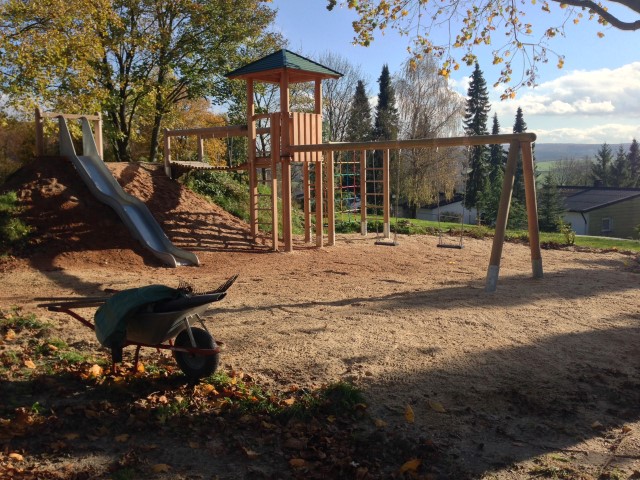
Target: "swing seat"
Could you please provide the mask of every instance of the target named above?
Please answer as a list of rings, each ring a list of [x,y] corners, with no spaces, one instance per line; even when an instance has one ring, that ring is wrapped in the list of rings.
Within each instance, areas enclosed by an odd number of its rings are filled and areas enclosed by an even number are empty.
[[[446,248],[459,249],[463,249],[464,247],[463,245],[451,244],[438,244],[437,247],[440,248]]]

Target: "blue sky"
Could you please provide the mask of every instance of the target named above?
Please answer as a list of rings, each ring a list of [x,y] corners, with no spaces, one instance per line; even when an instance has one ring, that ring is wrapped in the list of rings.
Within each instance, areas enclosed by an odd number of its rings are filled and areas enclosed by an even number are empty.
[[[537,133],[540,143],[613,143],[630,142],[633,138],[640,139],[640,55],[637,46],[640,39],[640,32],[622,32],[612,28],[603,27],[592,21],[583,20],[578,26],[569,22],[566,28],[566,37],[556,37],[549,46],[565,57],[564,69],[557,69],[554,57],[547,65],[541,65],[538,87],[521,89],[515,100],[499,101],[503,88],[492,88],[500,70],[492,66],[491,49],[477,51],[480,65],[490,88],[492,113],[497,113],[504,134],[511,130],[517,107],[522,107],[529,131]],[[392,74],[398,72],[408,57],[406,50],[409,41],[390,30],[384,35],[377,33],[371,47],[361,47],[352,45],[353,34],[351,23],[355,17],[353,12],[338,6],[331,12],[326,11],[326,0],[273,0],[272,5],[278,9],[276,27],[289,42],[289,50],[311,57],[327,52],[338,53],[355,65],[361,67],[371,95],[377,94],[377,81],[383,64],[387,63]],[[535,25],[551,26],[558,22],[557,7],[550,15],[533,6],[527,21]],[[458,72],[453,72],[451,85],[465,96],[471,68],[463,65]],[[605,33],[604,38],[598,38],[597,32]],[[448,32],[433,32],[440,37]]]

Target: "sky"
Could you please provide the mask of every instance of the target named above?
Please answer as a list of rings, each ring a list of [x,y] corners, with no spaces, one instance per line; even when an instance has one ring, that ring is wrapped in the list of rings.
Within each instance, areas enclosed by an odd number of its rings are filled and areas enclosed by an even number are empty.
[[[633,138],[640,139],[640,58],[638,46],[640,32],[623,32],[610,27],[604,27],[593,21],[582,20],[577,26],[570,21],[566,28],[566,37],[557,37],[551,41],[551,48],[565,57],[564,67],[559,70],[553,57],[547,65],[540,65],[538,84],[535,88],[522,87],[514,100],[499,100],[504,87],[492,87],[499,75],[499,68],[493,66],[490,47],[476,52],[490,92],[491,114],[497,113],[502,133],[509,133],[513,125],[517,108],[521,106],[529,132],[536,133],[539,143],[629,143]],[[355,66],[362,68],[370,96],[378,93],[377,81],[383,65],[388,64],[391,74],[399,72],[403,63],[408,59],[408,40],[389,29],[384,35],[377,33],[370,47],[353,46],[353,32],[351,24],[356,14],[339,4],[330,12],[326,10],[327,0],[273,0],[272,6],[278,10],[275,27],[288,41],[290,50],[310,58],[328,52],[340,54]],[[557,24],[558,15],[551,4],[552,14],[543,13],[537,6],[532,6],[526,21],[537,27]],[[457,72],[452,72],[450,85],[465,97],[472,68],[463,64]],[[447,31],[433,31],[436,40],[445,38]],[[598,32],[605,33],[603,38],[598,37]]]

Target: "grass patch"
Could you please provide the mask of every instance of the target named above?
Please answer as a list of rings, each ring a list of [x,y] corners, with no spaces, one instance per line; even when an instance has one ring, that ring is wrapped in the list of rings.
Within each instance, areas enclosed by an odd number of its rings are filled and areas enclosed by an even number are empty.
[[[19,206],[16,193],[12,191],[4,194],[0,195],[0,252],[5,254],[13,248],[23,245],[31,232],[31,228],[16,216],[19,212]]]
[[[23,330],[42,330],[49,325],[38,320],[34,314],[22,314],[19,308],[14,308],[10,313],[4,313],[0,312],[0,332],[5,333],[9,330],[13,330],[15,332],[19,332]]]

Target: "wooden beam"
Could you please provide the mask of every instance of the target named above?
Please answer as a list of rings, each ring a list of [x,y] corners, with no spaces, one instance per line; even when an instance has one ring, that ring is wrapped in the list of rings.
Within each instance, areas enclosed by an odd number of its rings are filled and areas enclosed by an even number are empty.
[[[361,235],[366,236],[367,234],[367,194],[366,173],[366,169],[367,151],[364,149],[360,151],[360,186],[361,216]],[[355,156],[355,150],[354,153]]]
[[[279,161],[280,143],[280,115],[276,113],[270,115],[270,127],[271,149],[271,191],[272,213],[272,251],[278,251],[279,247],[279,227],[278,198],[278,177],[277,172]]]
[[[390,239],[390,164],[390,152],[388,148],[383,151],[383,235],[385,239]]]
[[[527,142],[521,142],[520,146],[522,153],[523,170],[528,226],[529,241],[531,253],[532,271],[534,278],[543,278],[543,270],[540,246],[536,192],[532,148],[531,143]]]
[[[41,113],[39,107],[35,107],[35,126],[36,136],[35,140],[36,144],[36,156],[44,156],[44,137],[43,118]]]
[[[165,135],[174,136],[184,136],[197,135],[203,138],[222,138],[232,136],[249,136],[249,129],[248,125],[232,125],[230,126],[207,127],[197,128],[181,129],[167,130]],[[249,110],[249,106],[247,106],[247,110]]]
[[[315,197],[316,203],[315,207],[316,221],[315,229],[316,239],[316,246],[320,248],[323,246],[323,208],[324,204],[323,197],[323,175],[322,162],[314,162],[315,170]],[[331,196],[333,192],[327,194]]]
[[[325,153],[324,160],[326,164],[327,176],[327,206],[328,228],[328,246],[335,246],[335,196],[334,189],[335,191],[334,164],[334,154],[331,150]]]
[[[517,161],[520,148],[520,143],[514,140],[510,145],[501,194],[491,254],[486,279],[485,291],[490,292],[495,292],[497,288],[497,282],[499,275],[500,264],[505,236],[510,205],[514,182]]]
[[[247,160],[249,168],[250,212],[250,228],[254,243],[257,239],[258,229],[258,213],[257,196],[258,192],[257,183],[255,163],[256,147],[256,131],[255,122],[251,120],[254,114],[254,84],[252,79],[247,79],[247,108],[248,130],[248,145]]]
[[[164,142],[164,150],[163,154],[164,160],[164,170],[166,175],[170,178],[172,177],[171,166],[171,152],[170,154],[171,142],[170,137],[166,133],[167,129],[165,129]]]
[[[289,252],[293,251],[292,219],[291,169],[290,130],[289,95],[289,84],[287,72],[283,71],[280,78],[281,136],[280,154],[282,165],[282,178],[281,182],[282,188],[283,230],[284,248],[285,252]]]
[[[520,134],[509,134],[459,137],[424,139],[385,141],[363,142],[331,142],[318,144],[304,145],[295,145],[290,147],[290,152],[304,152],[325,151],[329,148],[334,151],[362,150],[361,149],[371,150],[424,148],[484,145],[497,144],[509,144],[513,141],[522,142],[534,142],[537,136],[532,133],[522,133]]]

